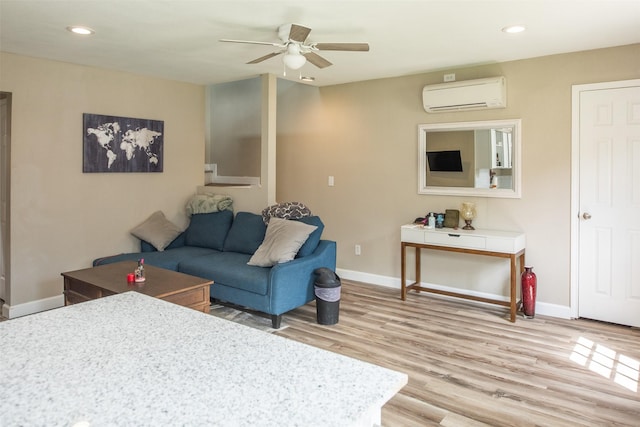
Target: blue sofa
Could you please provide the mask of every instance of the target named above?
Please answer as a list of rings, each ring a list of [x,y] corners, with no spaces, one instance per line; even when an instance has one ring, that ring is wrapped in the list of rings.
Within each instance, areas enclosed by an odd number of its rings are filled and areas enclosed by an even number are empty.
[[[94,266],[143,258],[147,264],[204,278],[214,281],[210,291],[211,298],[270,315],[273,328],[279,329],[283,313],[308,303],[314,299],[314,270],[323,267],[336,270],[336,242],[320,239],[324,226],[319,217],[312,216],[294,220],[318,227],[309,235],[293,260],[276,264],[271,267],[261,267],[247,264],[264,239],[267,228],[260,215],[247,212],[239,212],[234,216],[230,210],[212,213],[194,214],[187,229],[183,232],[162,251],[158,251],[148,242],[141,240],[141,251],[105,257],[94,260]]]

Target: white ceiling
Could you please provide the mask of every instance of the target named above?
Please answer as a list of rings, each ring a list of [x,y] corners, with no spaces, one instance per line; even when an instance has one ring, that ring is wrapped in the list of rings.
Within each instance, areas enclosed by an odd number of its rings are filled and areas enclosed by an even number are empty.
[[[447,71],[458,67],[499,62],[576,51],[631,44],[640,42],[640,0],[506,0],[500,1],[468,0],[361,1],[353,0],[244,1],[79,0],[0,0],[0,50],[8,52],[201,84],[227,82],[269,73],[282,76],[283,68],[280,56],[252,66],[245,63],[273,51],[271,46],[225,43],[217,42],[222,38],[277,42],[277,26],[294,22],[312,28],[309,40],[316,42],[369,42],[370,52],[320,52],[335,65],[321,70],[308,63],[302,68],[301,74],[316,77],[315,85],[321,86],[440,70]],[[85,25],[97,31],[94,35],[82,38],[65,30],[68,25]],[[525,24],[527,31],[516,36],[501,32],[501,28],[512,24]],[[298,79],[298,71],[287,71],[287,79]]]

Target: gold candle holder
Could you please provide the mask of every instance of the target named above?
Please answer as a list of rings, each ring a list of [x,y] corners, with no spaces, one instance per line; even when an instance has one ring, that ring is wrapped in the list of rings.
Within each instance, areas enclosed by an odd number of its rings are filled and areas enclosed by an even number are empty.
[[[476,216],[476,212],[475,203],[469,202],[463,202],[460,212],[461,217],[465,220],[465,226],[461,228],[464,230],[475,230],[475,228],[471,225],[472,221]]]

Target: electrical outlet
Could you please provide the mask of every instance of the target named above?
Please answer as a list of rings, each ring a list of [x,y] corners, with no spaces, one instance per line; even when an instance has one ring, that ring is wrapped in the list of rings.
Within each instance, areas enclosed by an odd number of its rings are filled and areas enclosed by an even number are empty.
[[[358,244],[356,244],[355,247],[355,255],[361,255],[361,246]]]
[[[444,77],[444,82],[450,82],[455,81],[455,73],[450,73],[452,74],[445,74]]]
[[[328,186],[334,186],[334,176],[329,176],[328,179]]]

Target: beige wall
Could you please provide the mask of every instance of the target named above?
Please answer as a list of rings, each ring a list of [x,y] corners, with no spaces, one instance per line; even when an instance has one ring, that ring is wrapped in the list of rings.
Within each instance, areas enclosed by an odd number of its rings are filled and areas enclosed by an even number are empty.
[[[479,228],[521,230],[527,235],[527,264],[533,265],[538,275],[538,301],[549,304],[568,307],[570,302],[570,247],[571,87],[575,84],[632,79],[640,77],[640,44],[630,46],[560,55],[417,75],[326,87],[320,90],[323,115],[314,116],[324,130],[299,139],[278,140],[277,200],[300,200],[308,204],[326,223],[325,237],[338,241],[338,267],[350,273],[366,273],[370,280],[399,285],[400,272],[399,227],[428,212],[459,208],[462,201],[475,201],[479,217],[473,222]],[[522,199],[503,199],[417,195],[417,125],[427,123],[503,119],[522,118]],[[443,74],[454,71],[458,80],[498,76],[506,76],[508,88],[508,108],[482,111],[428,114],[422,108],[421,93],[423,85],[442,82]],[[424,281],[490,293],[506,295],[508,266],[501,260],[481,257],[432,252],[424,258]],[[328,175],[335,175],[335,187],[327,187]],[[362,256],[354,255],[354,244],[362,245]]]
[[[338,241],[338,267],[345,271],[367,275],[373,282],[400,283],[399,226],[429,212],[459,207],[463,200],[475,200],[478,210],[477,227],[522,230],[527,234],[527,263],[534,266],[539,278],[539,302],[569,306],[569,263],[571,108],[571,85],[640,77],[640,45],[636,45],[453,70],[459,80],[505,75],[508,82],[508,109],[458,113],[426,114],[421,105],[421,87],[442,81],[442,72],[326,87],[319,90],[305,110],[295,111],[299,126],[278,135],[277,158],[277,201],[299,200],[307,204],[326,223],[325,237]],[[60,272],[88,266],[92,258],[135,249],[138,241],[126,231],[159,208],[172,220],[185,227],[184,204],[203,181],[204,145],[204,87],[140,76],[0,53],[0,91],[13,92],[11,220],[12,271],[11,306],[61,295],[62,284]],[[516,200],[417,195],[417,127],[420,123],[523,118],[523,197]],[[85,112],[165,120],[165,162],[162,174],[82,174],[81,113]],[[426,281],[491,293],[504,293],[506,265],[500,260],[432,253],[425,258]],[[275,163],[269,148],[262,161],[264,165]],[[354,256],[354,244],[362,245],[362,256]],[[327,187],[327,176],[335,176],[335,187]]]
[[[135,249],[139,241],[128,234],[128,230],[157,210],[161,210],[173,221],[185,227],[187,220],[184,214],[185,203],[203,182],[204,146],[204,87],[200,86],[8,54],[0,53],[0,90],[13,93],[11,172],[11,288],[9,306],[60,296],[62,289],[61,272],[88,267],[94,258]],[[164,173],[107,173],[82,174],[82,113],[94,113],[119,116],[164,120]]]

